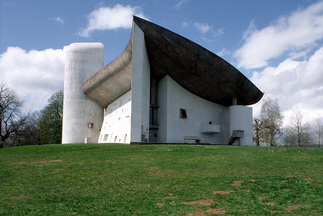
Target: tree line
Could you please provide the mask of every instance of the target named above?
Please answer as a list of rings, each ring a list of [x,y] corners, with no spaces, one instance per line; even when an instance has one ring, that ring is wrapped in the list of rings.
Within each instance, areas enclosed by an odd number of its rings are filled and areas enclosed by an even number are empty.
[[[5,147],[27,145],[37,145],[46,144],[61,143],[62,129],[62,121],[63,99],[63,91],[59,91],[53,94],[48,101],[48,105],[40,111],[28,112],[25,111],[23,102],[12,89],[8,88],[4,83],[0,83],[0,148]]]
[[[263,103],[261,109],[260,115],[258,118],[254,118],[253,123],[253,141],[256,146],[284,146],[311,147],[315,146],[317,147],[321,147],[323,139],[323,123],[322,119],[318,119],[313,123],[309,123],[304,119],[302,111],[298,109],[294,109],[292,114],[287,125],[283,127],[283,120],[284,116],[281,114],[277,99],[267,98]]]

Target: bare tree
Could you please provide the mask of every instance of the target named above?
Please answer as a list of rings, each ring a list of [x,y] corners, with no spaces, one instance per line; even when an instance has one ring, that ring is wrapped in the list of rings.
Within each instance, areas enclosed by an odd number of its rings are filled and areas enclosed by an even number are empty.
[[[256,146],[260,146],[261,135],[262,131],[262,121],[258,118],[254,118],[253,129],[253,141],[255,142]]]
[[[25,125],[18,130],[17,130],[14,143],[19,146],[22,145],[40,145],[40,139],[38,134],[39,132],[38,121],[40,116],[40,112],[39,111],[35,111],[29,115]]]
[[[277,99],[274,100],[270,98],[266,99],[268,100],[265,100],[261,108],[260,119],[262,123],[262,129],[261,138],[266,144],[271,146],[275,146],[278,138],[281,132],[283,116],[280,112],[280,110]]]
[[[302,112],[298,109],[295,109],[290,119],[290,124],[288,128],[287,126],[285,137],[284,139],[286,144],[291,145],[295,145],[299,147],[312,145],[311,144],[312,140],[312,138],[310,134],[310,125],[304,121],[303,116]]]
[[[25,115],[22,111],[23,103],[18,97],[15,92],[8,88],[4,83],[0,83],[0,142],[5,142],[19,131],[25,124],[28,117],[28,115]]]

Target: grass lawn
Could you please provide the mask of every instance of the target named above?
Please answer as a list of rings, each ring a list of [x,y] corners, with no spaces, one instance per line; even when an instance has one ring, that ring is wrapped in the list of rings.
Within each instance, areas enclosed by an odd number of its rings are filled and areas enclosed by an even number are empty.
[[[29,146],[0,149],[0,215],[157,215],[214,215],[219,214],[230,215],[323,215],[322,190],[323,168],[323,156],[321,148],[253,147],[177,145],[154,145],[140,146],[108,144],[75,144],[71,145],[59,145]]]

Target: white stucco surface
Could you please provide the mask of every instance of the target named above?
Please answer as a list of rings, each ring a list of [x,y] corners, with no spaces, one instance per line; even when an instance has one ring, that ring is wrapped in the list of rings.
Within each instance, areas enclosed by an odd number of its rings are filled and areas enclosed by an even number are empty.
[[[62,143],[73,143],[96,142],[98,141],[99,133],[101,127],[103,116],[103,108],[86,96],[82,90],[82,83],[91,77],[96,72],[102,68],[104,64],[104,46],[100,43],[74,43],[64,48],[65,54],[65,64],[64,87],[63,123],[62,139]]]
[[[131,142],[140,142],[149,141],[149,120],[150,98],[150,68],[149,61],[146,49],[144,34],[142,30],[133,22],[133,36],[132,71],[131,95],[132,100],[131,115]]]
[[[202,138],[201,142],[205,143],[220,144],[225,144],[228,142],[229,116],[229,111],[228,107],[216,104],[199,97],[189,92],[178,84],[168,76],[166,76],[158,83],[158,102],[159,108],[158,112],[159,124],[159,142],[180,143],[184,143],[184,136],[194,136]],[[186,109],[187,118],[180,118],[180,109]]]
[[[252,109],[251,107],[241,106],[239,105],[229,106],[230,118],[230,126],[229,131],[230,129],[230,135],[231,137],[232,131],[237,130],[243,130],[244,132],[244,137],[240,139],[240,145],[253,145],[252,138],[252,119],[253,121],[252,114]],[[236,145],[238,144],[238,140],[237,140],[232,144]]]
[[[105,116],[102,125],[100,134],[99,143],[130,143],[130,137],[131,115],[131,90],[110,104],[108,106],[105,110]]]

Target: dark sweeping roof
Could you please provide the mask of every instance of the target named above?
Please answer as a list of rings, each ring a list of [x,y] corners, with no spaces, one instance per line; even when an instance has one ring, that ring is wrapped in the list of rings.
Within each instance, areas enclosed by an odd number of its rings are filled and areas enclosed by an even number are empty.
[[[238,105],[251,105],[256,103],[262,98],[263,94],[252,82],[233,66],[220,57],[197,44],[173,32],[155,24],[135,16],[132,21],[144,32],[146,46],[150,65],[151,76],[158,80],[168,75],[184,88],[190,92],[207,100],[226,106],[232,105],[232,98],[237,98]],[[120,92],[112,97],[114,90],[108,86],[112,78],[115,80],[119,77],[131,79],[132,40],[132,33],[129,42],[122,54],[106,66],[95,75],[83,84],[83,92],[104,107],[131,89],[131,80],[125,80],[124,86],[121,82]],[[109,97],[110,91],[112,93]]]

